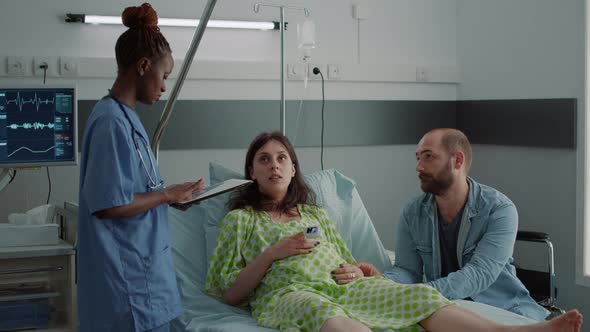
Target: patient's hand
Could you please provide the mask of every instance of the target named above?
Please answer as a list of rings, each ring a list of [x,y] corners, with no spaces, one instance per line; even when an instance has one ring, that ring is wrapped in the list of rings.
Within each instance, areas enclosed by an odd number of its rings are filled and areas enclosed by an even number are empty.
[[[383,276],[383,275],[376,267],[369,263],[364,262],[360,262],[356,264],[363,273],[364,275],[368,277],[379,276]]]
[[[361,278],[365,276],[362,270],[356,265],[352,264],[347,264],[343,263],[339,265],[339,268],[335,269],[332,273],[333,278],[338,284],[342,285],[350,283],[356,279]]]
[[[292,256],[297,255],[308,254],[312,252],[312,249],[316,247],[319,243],[318,241],[314,240],[307,239],[302,232],[285,238],[266,249],[265,253],[272,258],[272,261],[283,259]]]

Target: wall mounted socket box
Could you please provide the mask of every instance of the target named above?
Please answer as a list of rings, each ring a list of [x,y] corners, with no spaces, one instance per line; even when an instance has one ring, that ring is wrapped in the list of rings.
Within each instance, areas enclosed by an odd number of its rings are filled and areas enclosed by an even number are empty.
[[[57,58],[51,57],[33,57],[33,72],[34,76],[43,77],[44,75],[48,77],[54,77],[58,75],[56,75],[57,63]],[[46,69],[42,68],[43,65],[46,65],[48,67]]]
[[[7,74],[13,76],[24,76],[27,72],[27,63],[24,57],[14,56],[8,56],[7,59]]]

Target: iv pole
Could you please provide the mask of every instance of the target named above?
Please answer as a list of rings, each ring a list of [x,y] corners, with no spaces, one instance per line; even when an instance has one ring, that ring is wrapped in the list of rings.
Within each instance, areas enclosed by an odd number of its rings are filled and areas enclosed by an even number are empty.
[[[280,129],[282,134],[286,135],[286,110],[285,103],[286,105],[285,96],[285,74],[286,70],[285,66],[284,43],[284,38],[285,24],[284,19],[285,13],[285,9],[289,9],[300,10],[304,11],[305,17],[309,17],[310,13],[308,9],[303,7],[299,7],[287,6],[272,4],[260,3],[254,3],[254,12],[259,14],[260,6],[275,7],[280,9],[280,23],[281,49],[280,74],[281,82],[280,87],[281,93],[280,116]]]
[[[159,123],[152,139],[152,148],[156,161],[158,158],[160,141],[163,135],[179,93],[187,74],[203,35],[207,24],[214,8],[216,4],[217,0],[208,0],[201,17],[198,26],[186,55],[175,84],[166,103]]]

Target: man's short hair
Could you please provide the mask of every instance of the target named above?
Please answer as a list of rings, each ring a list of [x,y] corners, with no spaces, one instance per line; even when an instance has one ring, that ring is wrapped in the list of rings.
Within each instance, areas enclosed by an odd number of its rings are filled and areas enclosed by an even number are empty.
[[[458,151],[462,151],[465,156],[465,168],[467,174],[470,169],[472,162],[472,150],[471,145],[467,137],[464,133],[459,130],[450,128],[439,128],[432,131],[436,131],[440,130],[442,133],[441,143],[448,153],[454,153]]]

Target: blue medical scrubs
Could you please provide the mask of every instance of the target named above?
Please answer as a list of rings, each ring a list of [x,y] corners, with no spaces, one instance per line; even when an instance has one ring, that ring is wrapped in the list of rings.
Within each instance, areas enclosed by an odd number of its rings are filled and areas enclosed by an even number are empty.
[[[149,191],[150,180],[137,152],[133,139],[131,122],[138,134],[145,140],[135,137],[148,170],[152,171],[148,155],[157,163],[148,145],[149,138],[135,111],[125,106],[121,107],[111,98],[104,98],[97,103],[87,122],[83,140],[80,174],[78,244],[78,296],[80,331],[144,331],[166,326],[170,320],[180,315],[181,307],[171,254],[170,238],[167,216],[167,205],[163,204],[133,217],[117,219],[97,219],[95,212],[131,203],[135,194]],[[161,180],[159,169],[155,164],[157,182]]]

